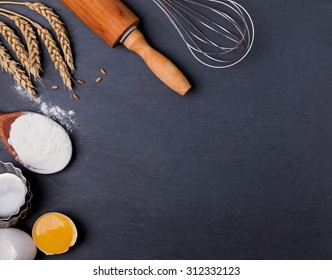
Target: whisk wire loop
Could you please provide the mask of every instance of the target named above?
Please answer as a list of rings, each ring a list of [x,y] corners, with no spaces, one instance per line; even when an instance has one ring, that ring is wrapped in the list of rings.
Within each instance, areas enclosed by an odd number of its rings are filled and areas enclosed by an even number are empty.
[[[232,0],[153,0],[154,3],[163,11],[182,39],[194,57],[202,64],[212,68],[225,68],[230,67],[238,63],[244,59],[252,48],[255,33],[252,19],[247,11],[239,4]]]

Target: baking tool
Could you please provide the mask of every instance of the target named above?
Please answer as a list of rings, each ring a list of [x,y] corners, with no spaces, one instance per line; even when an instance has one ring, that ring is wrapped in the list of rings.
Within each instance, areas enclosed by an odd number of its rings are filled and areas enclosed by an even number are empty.
[[[25,204],[21,207],[18,213],[11,216],[7,218],[0,218],[0,228],[7,228],[16,225],[21,219],[25,218],[26,215],[28,211],[31,207],[31,201],[33,196],[31,190],[30,184],[29,183],[23,175],[21,170],[20,169],[15,167],[12,163],[4,163],[0,161],[0,174],[6,173],[13,174],[19,177],[23,182],[25,184],[27,189],[26,200]]]
[[[16,152],[15,151],[8,141],[10,137],[10,132],[11,126],[15,121],[18,118],[24,114],[24,112],[16,112],[12,113],[0,113],[0,136],[6,148],[15,159],[17,156]]]
[[[241,5],[234,1],[228,0],[153,0],[154,3],[164,12],[183,40],[194,57],[201,63],[209,67],[216,68],[226,68],[235,65],[244,59],[251,49],[254,41],[254,24],[249,14]]]
[[[112,47],[116,47],[121,43],[129,49],[142,57],[145,62],[155,75],[170,88],[181,95],[185,95],[189,90],[191,86],[185,77],[177,67],[164,56],[152,48],[146,41],[142,33],[137,28],[139,21],[138,17],[131,12],[120,0],[61,0],[67,7],[108,44]]]
[[[25,199],[28,192],[26,185],[17,175],[6,172],[4,173],[0,173],[0,220],[6,220],[15,215],[19,213],[20,209],[25,203]]]

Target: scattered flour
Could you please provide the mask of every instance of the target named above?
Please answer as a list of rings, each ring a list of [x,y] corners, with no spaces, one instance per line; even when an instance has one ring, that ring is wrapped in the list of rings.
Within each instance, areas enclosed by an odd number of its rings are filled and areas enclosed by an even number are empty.
[[[73,127],[77,127],[78,125],[75,119],[75,115],[76,115],[75,111],[71,110],[67,111],[58,106],[51,103],[49,103],[43,102],[41,98],[36,98],[34,101],[37,106],[38,104],[39,110],[39,112],[51,118],[61,124],[68,131],[72,132],[73,128]],[[27,94],[25,90],[20,86],[15,85],[17,86],[14,86],[14,90],[21,96],[27,98]]]
[[[72,125],[76,126],[77,124],[74,118],[75,116],[75,112],[71,110],[72,111],[66,111],[58,106],[53,105],[50,103],[40,103],[40,110],[43,114],[56,120],[68,130],[72,131]]]
[[[69,162],[72,156],[72,144],[69,136],[64,128],[56,122],[49,118],[40,114],[29,112],[24,114],[16,119],[11,126],[10,135],[8,142],[14,149],[17,155],[17,160],[30,170],[42,174],[50,174],[58,172],[65,168]]]

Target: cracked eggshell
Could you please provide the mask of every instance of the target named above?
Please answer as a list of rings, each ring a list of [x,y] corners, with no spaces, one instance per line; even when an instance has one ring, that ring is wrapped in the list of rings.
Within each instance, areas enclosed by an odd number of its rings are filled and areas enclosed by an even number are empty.
[[[33,240],[30,235],[21,230],[14,228],[4,228],[0,230],[0,260],[34,260],[37,253],[37,249],[35,244]]]

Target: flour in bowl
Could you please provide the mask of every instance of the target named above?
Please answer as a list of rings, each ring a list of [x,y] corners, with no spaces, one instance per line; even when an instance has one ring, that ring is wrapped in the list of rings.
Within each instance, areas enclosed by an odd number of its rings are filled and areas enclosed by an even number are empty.
[[[65,129],[60,125],[48,117],[40,114],[27,112],[15,120],[11,126],[10,135],[8,142],[15,149],[17,156],[17,160],[30,170],[42,174],[50,174],[58,172],[64,169],[68,164],[72,156],[72,143]]]

